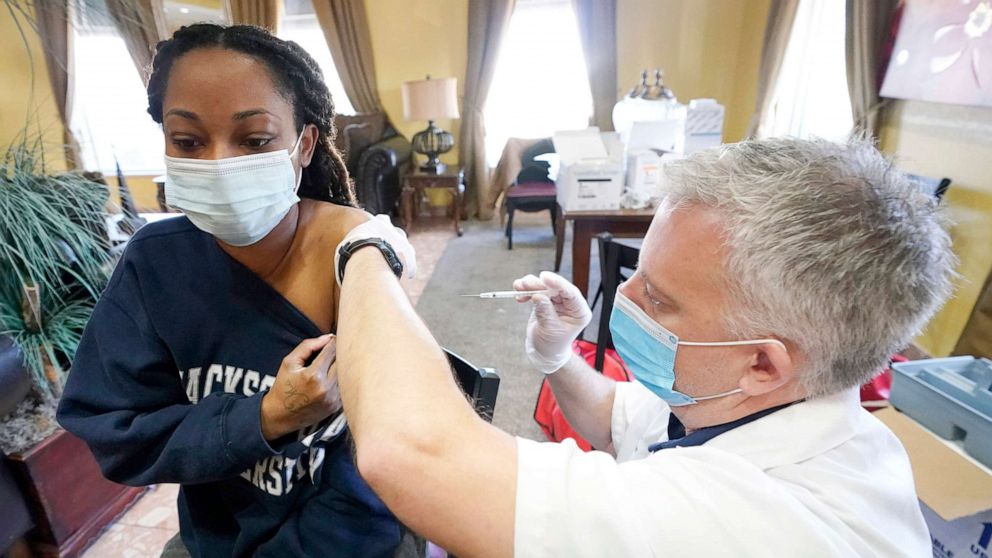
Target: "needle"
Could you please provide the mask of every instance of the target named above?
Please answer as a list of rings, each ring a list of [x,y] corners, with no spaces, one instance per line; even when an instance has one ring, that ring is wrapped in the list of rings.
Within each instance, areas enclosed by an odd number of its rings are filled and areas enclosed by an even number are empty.
[[[514,298],[524,296],[531,296],[533,295],[547,293],[549,290],[517,291],[504,291],[484,292],[476,294],[461,294],[460,297],[468,297],[484,299],[491,299]]]

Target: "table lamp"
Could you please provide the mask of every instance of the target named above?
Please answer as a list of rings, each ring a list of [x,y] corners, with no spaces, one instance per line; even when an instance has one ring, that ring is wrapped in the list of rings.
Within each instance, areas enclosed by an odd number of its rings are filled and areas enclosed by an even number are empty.
[[[412,137],[412,147],[415,152],[426,155],[428,159],[424,165],[420,166],[420,170],[426,173],[442,174],[447,166],[438,160],[438,155],[448,152],[454,145],[453,135],[435,126],[435,120],[443,118],[458,118],[456,78],[431,79],[429,74],[425,80],[411,81],[404,82],[401,87],[404,117],[406,121],[421,120],[428,120],[428,127]]]

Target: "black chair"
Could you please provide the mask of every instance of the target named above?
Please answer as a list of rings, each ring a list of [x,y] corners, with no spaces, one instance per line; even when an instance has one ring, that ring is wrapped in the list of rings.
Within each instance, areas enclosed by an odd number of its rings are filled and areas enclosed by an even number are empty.
[[[917,183],[924,192],[933,195],[940,204],[945,194],[952,182],[950,178],[945,177],[940,179],[907,173],[907,177],[911,180]]]
[[[613,347],[609,324],[617,289],[622,282],[629,278],[631,272],[637,268],[640,249],[631,245],[616,241],[608,231],[597,235],[597,240],[599,251],[601,278],[600,289],[595,298],[602,297],[602,304],[597,336],[596,352],[594,367],[599,371],[603,370],[606,349]]]
[[[508,240],[508,249],[512,250],[513,241],[512,234],[513,217],[516,210],[527,212],[549,211],[551,219],[552,230],[556,232],[557,216],[557,193],[555,184],[549,177],[549,164],[544,161],[534,160],[539,155],[555,152],[553,144],[548,138],[539,141],[524,151],[521,158],[523,168],[518,174],[513,184],[506,193],[504,205],[507,215],[507,221],[505,234]]]
[[[492,422],[500,381],[500,377],[494,369],[488,368],[481,368],[474,366],[458,355],[445,348],[445,352],[454,373],[456,381],[469,398],[478,414],[488,422]]]

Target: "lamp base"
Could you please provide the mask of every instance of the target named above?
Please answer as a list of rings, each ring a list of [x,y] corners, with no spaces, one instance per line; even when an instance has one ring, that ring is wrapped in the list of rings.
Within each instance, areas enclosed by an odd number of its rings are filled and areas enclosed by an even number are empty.
[[[442,174],[446,169],[446,165],[438,160],[438,155],[449,151],[453,146],[453,135],[435,126],[432,120],[428,123],[428,128],[414,135],[412,139],[412,151],[426,155],[429,160],[418,168],[421,172],[433,174]]]

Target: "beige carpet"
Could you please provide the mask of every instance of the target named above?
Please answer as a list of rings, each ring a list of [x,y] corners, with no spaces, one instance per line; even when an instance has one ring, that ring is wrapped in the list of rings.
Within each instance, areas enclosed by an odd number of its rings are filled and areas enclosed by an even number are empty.
[[[417,310],[442,345],[459,354],[475,365],[495,368],[500,375],[501,382],[493,423],[514,435],[540,440],[545,438],[532,418],[536,397],[543,375],[530,367],[524,352],[524,335],[530,307],[512,300],[484,300],[461,298],[458,294],[511,289],[513,280],[524,275],[552,269],[554,262],[554,239],[548,213],[518,214],[514,228],[514,250],[508,250],[499,220],[466,222],[464,236],[450,240],[417,304]],[[570,259],[566,253],[561,272],[566,278],[570,277]]]

